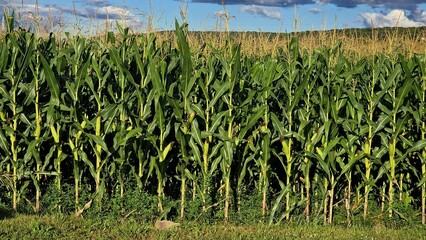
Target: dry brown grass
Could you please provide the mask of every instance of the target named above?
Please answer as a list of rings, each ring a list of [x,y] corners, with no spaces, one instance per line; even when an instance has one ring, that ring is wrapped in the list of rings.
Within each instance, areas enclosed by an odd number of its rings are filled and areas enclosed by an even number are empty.
[[[411,57],[415,54],[426,54],[426,27],[421,28],[412,29],[410,34],[398,33],[398,28],[382,30],[381,37],[378,37],[377,30],[372,30],[371,34],[366,35],[365,32],[370,30],[363,30],[355,29],[332,31],[321,31],[284,34],[255,32],[189,32],[188,38],[192,51],[196,52],[201,50],[206,51],[210,51],[210,47],[205,48],[205,46],[210,46],[216,49],[220,49],[226,47],[229,41],[237,44],[241,44],[241,50],[244,55],[261,57],[268,55],[274,56],[278,54],[280,49],[287,51],[288,42],[292,36],[297,36],[301,50],[310,53],[320,48],[333,46],[337,41],[341,41],[343,53],[349,58],[354,60],[375,55],[381,53],[390,55],[401,54],[407,57]],[[149,33],[156,35],[157,43],[161,44],[164,42],[174,42],[174,32],[170,31],[154,32]],[[90,39],[105,42],[106,38],[106,34],[98,34],[100,35],[90,37]],[[55,36],[60,40],[63,33],[55,32]],[[0,40],[6,34],[0,31]],[[117,42],[121,42],[121,37],[116,35]],[[46,33],[38,35],[47,37],[50,34]]]
[[[297,35],[301,50],[310,53],[322,47],[331,47],[339,40],[342,44],[342,50],[350,59],[359,59],[363,57],[367,57],[382,53],[390,55],[399,54],[410,57],[416,54],[426,54],[426,28],[418,28],[406,29],[391,28],[387,29],[363,29],[355,29],[331,31],[320,31],[285,34],[242,32],[231,33],[221,32],[189,32],[188,37],[191,46],[194,51],[201,49],[206,45],[210,45],[217,49],[226,46],[226,40],[229,39],[233,42],[241,44],[241,49],[243,53],[249,56],[255,56],[276,55],[280,49],[287,50],[288,42],[291,37]],[[164,41],[174,41],[174,36],[173,32],[156,32],[157,39],[160,43]]]

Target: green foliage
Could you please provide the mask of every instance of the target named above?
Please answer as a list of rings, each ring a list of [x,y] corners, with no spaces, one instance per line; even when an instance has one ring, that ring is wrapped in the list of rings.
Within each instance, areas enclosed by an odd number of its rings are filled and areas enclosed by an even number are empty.
[[[54,184],[50,184],[43,195],[42,202],[42,206],[43,212],[52,214],[56,214],[60,213],[65,214],[71,214],[75,209],[73,198],[73,186],[68,184],[63,184],[60,191]]]
[[[2,201],[11,200],[14,210],[87,214],[85,215],[138,216],[146,221],[179,217],[184,220],[208,219],[241,222],[266,222],[272,225],[281,221],[334,223],[351,225],[362,213],[364,221],[369,221],[368,216],[382,214],[391,220],[413,222],[425,196],[426,172],[425,105],[426,79],[425,56],[391,58],[383,54],[353,62],[344,56],[341,41],[309,54],[301,51],[297,38],[288,39],[288,48],[277,56],[250,57],[243,54],[240,46],[229,39],[221,50],[207,45],[208,51],[192,49],[188,42],[186,25],[181,26],[176,22],[176,43],[169,42],[157,43],[156,35],[128,35],[128,29],[120,28],[121,38],[116,38],[109,32],[107,42],[69,35],[61,42],[53,37],[43,39],[30,32],[18,30],[7,32],[0,44],[0,162]],[[35,232],[45,228],[35,224]]]

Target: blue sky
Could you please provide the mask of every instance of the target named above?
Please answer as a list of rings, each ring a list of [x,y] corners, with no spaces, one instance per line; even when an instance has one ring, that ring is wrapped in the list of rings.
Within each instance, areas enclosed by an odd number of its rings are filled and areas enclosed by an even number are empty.
[[[67,28],[78,26],[83,29],[98,29],[105,25],[106,18],[112,22],[119,21],[137,31],[145,31],[150,20],[156,30],[168,30],[174,28],[174,19],[182,20],[181,13],[186,11],[186,19],[191,30],[218,30],[225,27],[224,20],[228,17],[230,30],[240,31],[291,32],[295,30],[295,18],[297,22],[297,31],[340,28],[351,28],[370,27],[372,22],[377,27],[388,27],[397,26],[401,27],[422,26],[426,25],[426,0],[386,0],[382,1],[374,0],[224,0],[225,9],[222,4],[222,0],[121,0],[70,0],[64,1],[38,0],[38,13],[41,21],[53,23]],[[1,6],[15,9],[20,15],[20,22],[29,24],[36,14],[35,6],[36,0],[0,0]]]

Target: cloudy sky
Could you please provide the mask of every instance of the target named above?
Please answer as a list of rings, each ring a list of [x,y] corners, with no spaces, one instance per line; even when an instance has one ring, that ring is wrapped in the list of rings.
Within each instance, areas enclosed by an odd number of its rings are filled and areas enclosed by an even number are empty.
[[[426,0],[283,0],[224,0],[225,10],[222,5],[222,0],[99,0],[38,0],[38,12],[40,19],[69,27],[77,25],[82,28],[89,26],[98,27],[108,19],[112,22],[118,21],[123,22],[137,31],[144,31],[149,22],[152,22],[155,28],[161,30],[173,29],[175,18],[182,20],[182,12],[186,12],[186,19],[191,30],[216,30],[224,27],[224,19],[229,18],[229,29],[243,31],[284,32],[291,32],[295,30],[295,18],[297,23],[297,30],[308,30],[369,27],[373,24],[377,27],[397,27],[426,26]],[[28,23],[36,14],[35,6],[36,0],[0,0],[0,8],[7,6],[14,8],[19,12],[23,23]]]

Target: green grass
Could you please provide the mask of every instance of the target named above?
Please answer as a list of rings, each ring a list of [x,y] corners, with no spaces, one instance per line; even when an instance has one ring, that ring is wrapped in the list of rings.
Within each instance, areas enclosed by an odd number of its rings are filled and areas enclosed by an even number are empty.
[[[0,239],[202,239],[323,239],[425,239],[426,233],[426,226],[385,227],[384,225],[378,224],[371,227],[359,226],[353,226],[349,228],[344,226],[335,226],[282,224],[269,227],[261,224],[243,225],[239,225],[218,223],[209,225],[203,225],[193,222],[184,222],[180,228],[164,231],[159,231],[154,228],[153,224],[145,222],[141,222],[133,218],[126,219],[100,218],[93,217],[89,218],[76,217],[61,215],[46,215],[42,216],[28,215],[15,215],[17,216],[0,220]]]

